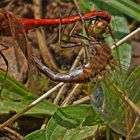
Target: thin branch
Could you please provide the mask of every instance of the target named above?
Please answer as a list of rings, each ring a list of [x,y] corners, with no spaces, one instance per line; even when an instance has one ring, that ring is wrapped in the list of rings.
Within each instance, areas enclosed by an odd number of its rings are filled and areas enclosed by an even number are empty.
[[[73,2],[76,8],[78,13],[80,13],[80,8],[78,3],[77,0],[73,0]]]
[[[16,136],[22,140],[23,138],[24,137],[20,135],[20,134],[13,130],[8,127],[4,127],[4,130],[7,131],[15,136]]]
[[[46,117],[44,121],[43,122],[43,123],[40,128],[41,130],[45,129],[47,125],[46,125],[49,120],[49,117]]]
[[[54,60],[52,55],[49,50],[47,46],[46,48],[46,43],[45,34],[44,30],[42,28],[38,28],[36,31],[36,33],[38,41],[39,49],[41,53],[41,55],[45,63],[46,64],[47,64],[55,70],[58,70],[59,68],[58,69],[57,65]],[[33,2],[34,14],[35,18],[41,18],[42,13],[41,15],[41,13],[42,9],[41,11],[42,7],[41,6],[42,0],[33,0]]]
[[[73,105],[75,105],[87,102],[88,101],[90,101],[90,96],[86,96],[82,98],[73,102]]]
[[[113,50],[117,47],[121,45],[131,38],[133,36],[140,31],[140,27],[138,28],[132,32],[122,39],[115,44],[117,45],[114,45],[110,48]]]
[[[62,105],[62,106],[66,106],[71,103],[73,97],[75,96],[76,92],[75,92],[77,88],[80,88],[78,87],[82,85],[80,84],[76,84],[73,89],[63,102]]]
[[[62,81],[61,83],[60,83],[44,94],[31,103],[25,108],[21,111],[16,114],[8,120],[4,122],[4,123],[0,125],[0,129],[1,129],[10,124],[14,121],[20,117],[26,112],[30,109],[32,108],[40,102],[47,98],[50,94],[56,90],[64,84]]]

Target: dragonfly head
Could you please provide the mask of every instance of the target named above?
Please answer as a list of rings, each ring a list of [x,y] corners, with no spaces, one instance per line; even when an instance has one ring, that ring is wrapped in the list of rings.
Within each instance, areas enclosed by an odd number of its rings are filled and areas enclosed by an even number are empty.
[[[101,36],[106,32],[109,25],[109,24],[106,20],[101,19],[95,20],[97,21],[94,20],[89,23],[88,30],[88,34],[91,36]]]

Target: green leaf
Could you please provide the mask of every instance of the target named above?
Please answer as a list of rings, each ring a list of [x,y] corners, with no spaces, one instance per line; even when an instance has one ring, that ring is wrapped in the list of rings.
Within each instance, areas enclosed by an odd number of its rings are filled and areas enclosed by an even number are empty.
[[[47,140],[46,136],[45,135],[45,130],[38,130],[36,131],[35,131],[31,133],[24,138],[24,140]]]
[[[128,99],[137,107],[139,107],[140,105],[140,91],[139,82],[138,78],[140,78],[140,67],[135,70],[129,75],[128,71],[122,67],[120,68],[122,69],[113,69],[109,70],[108,75],[107,77],[101,79],[100,84],[103,90],[104,98],[102,103],[101,105],[103,106],[97,107],[96,102],[95,98],[92,102],[93,102],[93,107],[98,116],[108,125],[115,131],[120,134],[124,136],[130,135],[130,138],[135,138],[140,136],[139,132],[140,130],[140,122],[139,117],[135,110],[128,101]],[[126,97],[129,99],[124,98]]]
[[[79,0],[79,6],[81,7],[82,11],[82,12],[86,13],[96,8],[95,7],[95,6],[92,1],[88,0],[88,1],[83,0]]]
[[[82,105],[78,106],[71,106],[58,109],[58,111],[54,113],[53,117],[50,120],[47,127],[46,131],[46,135],[49,140],[53,140],[58,138],[61,139],[65,140],[70,139],[80,140],[81,139],[87,138],[94,135],[98,125],[102,123],[102,121],[97,117],[92,108],[90,105]]]
[[[115,9],[120,11],[128,16],[129,16],[139,21],[140,21],[140,15],[139,17],[140,9],[140,5],[137,4],[131,0],[126,0],[128,1],[124,0],[114,1],[115,0],[110,0],[105,2],[103,2],[110,6],[114,8],[115,8]]]
[[[96,126],[85,126],[81,128],[72,129],[68,130],[67,131],[63,137],[63,140],[81,140],[90,138],[95,136],[96,133],[98,128],[98,125],[94,125]]]
[[[112,16],[111,25],[112,31],[115,35],[115,40],[116,42],[120,40],[124,37],[129,34],[128,24],[127,23],[125,18],[120,16]],[[124,65],[128,67],[130,65],[131,57],[131,43],[129,42],[127,42],[123,44],[118,47],[113,51],[116,59],[119,60],[120,60],[121,64]],[[108,33],[106,37],[107,37],[106,39],[110,45],[111,46],[115,43],[113,39],[112,38],[109,33]]]
[[[82,140],[92,136],[93,137],[98,128],[97,124],[96,126],[92,126],[88,127],[88,126],[83,127],[80,129],[81,128],[76,129],[72,129],[66,130],[64,127],[64,129],[60,127],[57,128],[55,133],[57,133],[57,135],[54,135],[56,136],[50,138],[50,140],[54,140],[58,139],[63,140]],[[45,135],[45,133],[46,135],[45,130],[36,130],[38,131],[33,131],[35,132],[31,133],[24,138],[24,140],[48,140]],[[63,132],[63,136],[62,134]]]
[[[140,5],[138,4],[137,4],[131,0],[118,0],[120,1],[116,0],[103,0],[105,1],[101,0],[89,0],[91,1],[99,7],[100,9],[105,10],[112,14],[116,14],[118,15],[123,13],[137,20],[138,21],[140,21],[140,15],[139,17],[140,9]]]
[[[4,87],[1,94],[1,99],[2,101],[0,103],[0,114],[7,114],[11,111],[14,112],[18,112],[22,110],[22,109],[26,107],[32,102],[36,99],[37,99],[37,97],[21,84],[16,82],[14,79],[8,76],[4,82]],[[46,101],[43,101],[27,112],[24,114],[31,115],[53,115],[53,113],[57,110],[57,106],[45,100]],[[1,71],[0,72],[0,83],[2,83],[4,78],[5,73]]]
[[[85,138],[85,139],[89,137],[94,136],[99,124],[103,123],[102,122],[96,115],[93,110],[91,105],[81,105],[79,106],[72,106],[61,108],[56,111],[53,116],[49,121],[47,127],[45,131],[44,130],[40,132],[41,131],[37,131],[30,134],[25,137],[25,140],[30,140],[34,139],[35,140],[39,140],[40,136],[40,133],[44,133],[42,134],[44,138],[44,134],[46,137],[45,139],[53,140],[57,139],[70,140],[81,140]],[[39,139],[38,137],[39,134]]]

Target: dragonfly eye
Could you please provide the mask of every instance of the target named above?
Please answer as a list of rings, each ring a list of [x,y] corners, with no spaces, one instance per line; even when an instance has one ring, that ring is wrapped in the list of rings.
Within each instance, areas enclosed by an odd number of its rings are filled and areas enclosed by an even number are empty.
[[[91,25],[91,27],[94,27],[95,21],[96,20],[92,20]]]
[[[93,33],[96,34],[104,34],[102,33],[106,32],[106,30],[108,26],[108,22],[105,20],[100,20],[102,19],[98,20],[94,23],[93,29]]]

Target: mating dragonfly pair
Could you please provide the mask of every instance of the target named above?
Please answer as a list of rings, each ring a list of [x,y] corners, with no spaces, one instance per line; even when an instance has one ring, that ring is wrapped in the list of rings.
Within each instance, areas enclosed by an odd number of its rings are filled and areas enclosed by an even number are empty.
[[[137,85],[135,74],[133,73],[129,75],[127,70],[128,66],[122,65],[118,55],[118,63],[113,56],[113,53],[110,47],[104,38],[105,31],[109,31],[112,37],[113,37],[111,30],[110,24],[110,20],[105,19],[104,17],[100,17],[96,16],[96,18],[92,19],[87,27],[87,36],[82,36],[78,34],[71,34],[71,37],[77,38],[88,41],[88,45],[81,43],[81,46],[85,47],[85,50],[87,63],[82,66],[82,68],[78,68],[67,73],[56,73],[54,72],[46,66],[41,63],[38,59],[34,58],[34,60],[38,69],[51,79],[58,82],[77,83],[85,83],[90,81],[94,78],[96,84],[101,76],[103,80],[100,83],[103,91],[104,97],[103,101],[99,106],[96,104],[98,99],[101,100],[93,95],[92,103],[94,109],[103,121],[107,123],[111,128],[129,139],[130,138],[134,138],[139,137],[139,133],[138,135],[140,121],[139,120],[139,114],[137,110],[137,106],[138,102],[133,103],[131,100],[132,98],[136,99],[139,95],[134,93]],[[98,97],[101,91],[99,89],[99,94],[95,91]],[[114,68],[114,71],[107,70],[111,68]],[[136,72],[137,74],[137,69]]]
[[[95,104],[93,106],[95,110],[102,120],[103,120],[114,130],[122,134],[122,135],[135,137],[139,136],[139,123],[140,125],[139,117],[136,110],[134,105],[130,104],[130,100],[126,97],[130,96],[135,101],[136,105],[140,103],[136,100],[139,99],[139,95],[135,94],[136,88],[138,94],[139,92],[138,84],[134,84],[137,78],[135,73],[129,76],[123,71],[121,67],[117,67],[115,63],[111,49],[104,39],[104,34],[108,29],[110,32],[110,16],[104,12],[98,12],[94,11],[89,14],[82,15],[83,19],[91,19],[87,28],[87,37],[76,34],[72,34],[72,37],[80,38],[88,41],[88,44],[83,45],[83,41],[80,45],[86,48],[86,57],[87,63],[82,66],[82,68],[78,68],[69,72],[64,74],[60,73],[55,73],[47,67],[41,63],[38,59],[34,58],[34,61],[38,69],[40,70],[50,78],[55,81],[63,82],[78,83],[84,83],[89,81],[95,78],[95,82],[98,81],[98,77],[106,75],[106,71],[109,72],[108,67],[114,66],[115,70],[117,70],[118,74],[112,72],[112,77],[103,78],[103,82],[101,82],[102,88],[104,92],[105,101],[99,109]],[[0,26],[7,36],[6,28],[11,27],[12,33],[10,31],[9,36],[12,34],[12,36],[15,40],[21,39],[20,36],[23,36],[24,39],[23,42],[27,42],[27,39],[24,30],[20,30],[23,28],[17,19],[16,19],[7,12],[5,11],[1,11],[3,18],[7,17],[9,22],[4,24]],[[26,31],[34,28],[39,27],[36,21],[35,21],[33,25],[31,22],[35,20],[24,19],[19,21],[25,27]],[[46,21],[36,20],[42,23],[41,24],[45,25],[46,23],[51,26],[52,22],[49,21],[55,21],[57,25],[62,24],[68,23],[65,17],[64,19],[56,19],[58,20],[47,19],[43,20]],[[70,21],[74,22],[75,19],[80,21],[80,16],[76,16]],[[20,48],[26,53],[27,48]],[[13,23],[18,23],[13,26],[9,26]],[[134,79],[134,74],[136,78],[132,81],[132,77]],[[20,29],[14,27],[17,25]],[[10,21],[14,21],[9,25]],[[126,91],[129,94],[126,96]],[[15,35],[16,31],[19,33]],[[2,54],[3,58],[5,59],[4,55]],[[28,47],[27,43],[24,44]],[[29,21],[31,24],[29,27]],[[111,82],[107,82],[108,79]],[[92,16],[89,18],[88,16]]]
[[[34,60],[38,69],[40,70],[51,79],[58,82],[80,83],[82,83],[88,82],[92,79],[100,75],[104,75],[104,73],[106,70],[107,66],[112,64],[113,62],[113,57],[111,48],[109,46],[104,39],[104,33],[108,30],[106,29],[110,29],[110,25],[108,21],[104,19],[98,18],[97,18],[93,24],[93,20],[90,21],[88,26],[87,28],[87,32],[88,36],[86,37],[83,36],[78,34],[71,34],[70,36],[75,38],[79,38],[87,40],[89,42],[88,46],[87,44],[84,44],[84,47],[86,47],[86,56],[85,54],[87,62],[86,64],[82,66],[84,68],[78,68],[69,72],[64,74],[60,73],[56,73],[51,70],[35,58]],[[83,43],[78,44],[77,46],[81,45],[82,47]],[[76,46],[75,43],[74,46]]]

